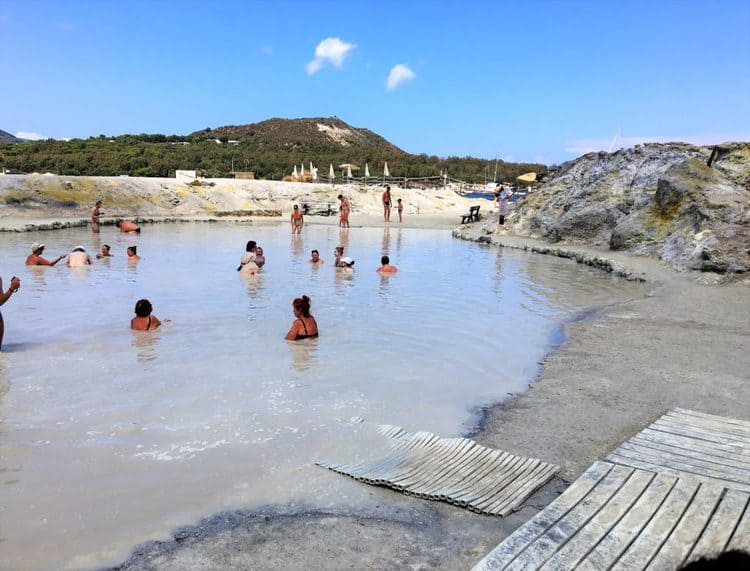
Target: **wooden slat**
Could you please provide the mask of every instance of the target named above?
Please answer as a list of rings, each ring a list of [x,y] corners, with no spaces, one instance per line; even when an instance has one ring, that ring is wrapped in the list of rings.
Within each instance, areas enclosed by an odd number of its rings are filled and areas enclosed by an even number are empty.
[[[750,503],[745,508],[744,512],[739,522],[734,531],[731,539],[727,548],[729,550],[740,550],[750,552]]]
[[[730,541],[739,522],[747,507],[750,494],[734,490],[726,490],[716,511],[690,554],[689,561],[708,555],[714,555],[725,550],[727,545]]]
[[[516,508],[530,495],[553,476],[559,468],[536,459],[520,457],[481,446],[467,438],[442,438],[427,432],[408,433],[396,426],[381,426],[377,431],[387,439],[388,449],[373,460],[349,464],[322,461],[318,465],[370,484],[387,486],[407,494],[427,499],[442,500],[490,515],[504,515]]]
[[[512,561],[535,541],[542,536],[584,499],[612,469],[614,465],[604,462],[595,462],[589,469],[574,482],[554,501],[516,531],[487,555],[474,567],[474,571],[492,571],[506,568]]]

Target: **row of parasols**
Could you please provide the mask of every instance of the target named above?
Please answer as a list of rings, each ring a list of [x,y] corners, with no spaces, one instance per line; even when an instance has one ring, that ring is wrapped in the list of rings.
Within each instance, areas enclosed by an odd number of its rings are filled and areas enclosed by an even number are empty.
[[[341,171],[341,178],[351,179],[353,176],[352,172],[360,170],[358,166],[350,163],[346,163],[338,166]],[[296,179],[301,179],[305,177],[305,168],[304,163],[300,165],[299,173],[296,164],[292,173],[292,177]],[[310,161],[309,166],[309,172],[312,180],[319,180],[318,170]],[[334,165],[330,164],[328,179],[332,181],[336,179]],[[383,178],[391,176],[386,161],[383,168]],[[369,170],[369,166],[366,162],[365,167],[364,178],[372,178]]]

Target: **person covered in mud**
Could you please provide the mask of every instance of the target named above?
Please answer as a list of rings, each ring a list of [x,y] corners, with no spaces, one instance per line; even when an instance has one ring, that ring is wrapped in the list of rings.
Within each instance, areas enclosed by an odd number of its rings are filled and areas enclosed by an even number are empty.
[[[156,316],[152,315],[153,307],[148,299],[139,299],[135,306],[135,317],[131,319],[131,329],[138,331],[152,331],[157,329],[162,323]],[[169,319],[165,319],[164,322],[169,322]]]
[[[117,220],[116,225],[120,230],[121,233],[140,233],[141,231],[140,227],[132,221],[128,220]]]
[[[82,267],[93,264],[91,256],[86,252],[84,247],[78,244],[68,256],[68,260],[67,263],[69,267]]]
[[[0,280],[0,307],[9,300],[11,296],[19,290],[22,281],[17,277],[13,276],[10,281],[9,289],[3,291],[2,277]],[[2,344],[4,333],[4,323],[1,311],[0,314],[0,352],[2,349]]]
[[[294,341],[312,338],[316,338],[319,336],[318,327],[315,319],[310,312],[310,299],[306,294],[301,297],[293,300],[293,313],[296,318],[285,338],[287,341]]]
[[[34,243],[31,248],[31,254],[27,256],[25,264],[28,266],[53,266],[63,259],[64,259],[66,255],[62,255],[51,261],[41,256],[45,248],[45,244],[39,243]]]

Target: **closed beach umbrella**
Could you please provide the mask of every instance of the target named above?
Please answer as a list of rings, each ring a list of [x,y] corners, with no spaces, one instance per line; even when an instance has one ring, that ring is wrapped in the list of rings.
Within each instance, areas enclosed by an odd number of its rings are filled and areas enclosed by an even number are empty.
[[[369,168],[368,164],[366,162],[364,177],[365,175],[365,179],[366,178],[370,177]]]
[[[300,173],[300,177],[303,178],[304,176],[304,163],[301,164]]]
[[[352,178],[352,170],[351,165],[347,165],[347,178]]]
[[[335,177],[334,168],[332,164],[330,165],[329,174],[329,178],[333,181]]]
[[[296,166],[295,164],[294,169],[292,175],[294,178],[298,178],[298,175]]]
[[[311,161],[310,161],[309,165],[309,169],[312,176],[315,178],[315,170]]]
[[[387,162],[384,163],[383,176],[385,177],[389,177],[390,175],[388,168]]]

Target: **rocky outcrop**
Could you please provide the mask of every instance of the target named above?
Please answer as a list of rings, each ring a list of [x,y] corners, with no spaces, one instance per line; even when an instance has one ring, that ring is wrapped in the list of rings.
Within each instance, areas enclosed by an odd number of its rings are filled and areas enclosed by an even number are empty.
[[[733,143],[722,145],[714,155],[712,166],[706,165],[713,148],[674,143],[670,144],[648,144],[612,153],[591,153],[562,165],[539,190],[519,201],[506,220],[506,228],[517,235],[598,247],[656,256],[679,270],[689,269],[725,273],[740,273],[750,270],[750,143]]]

